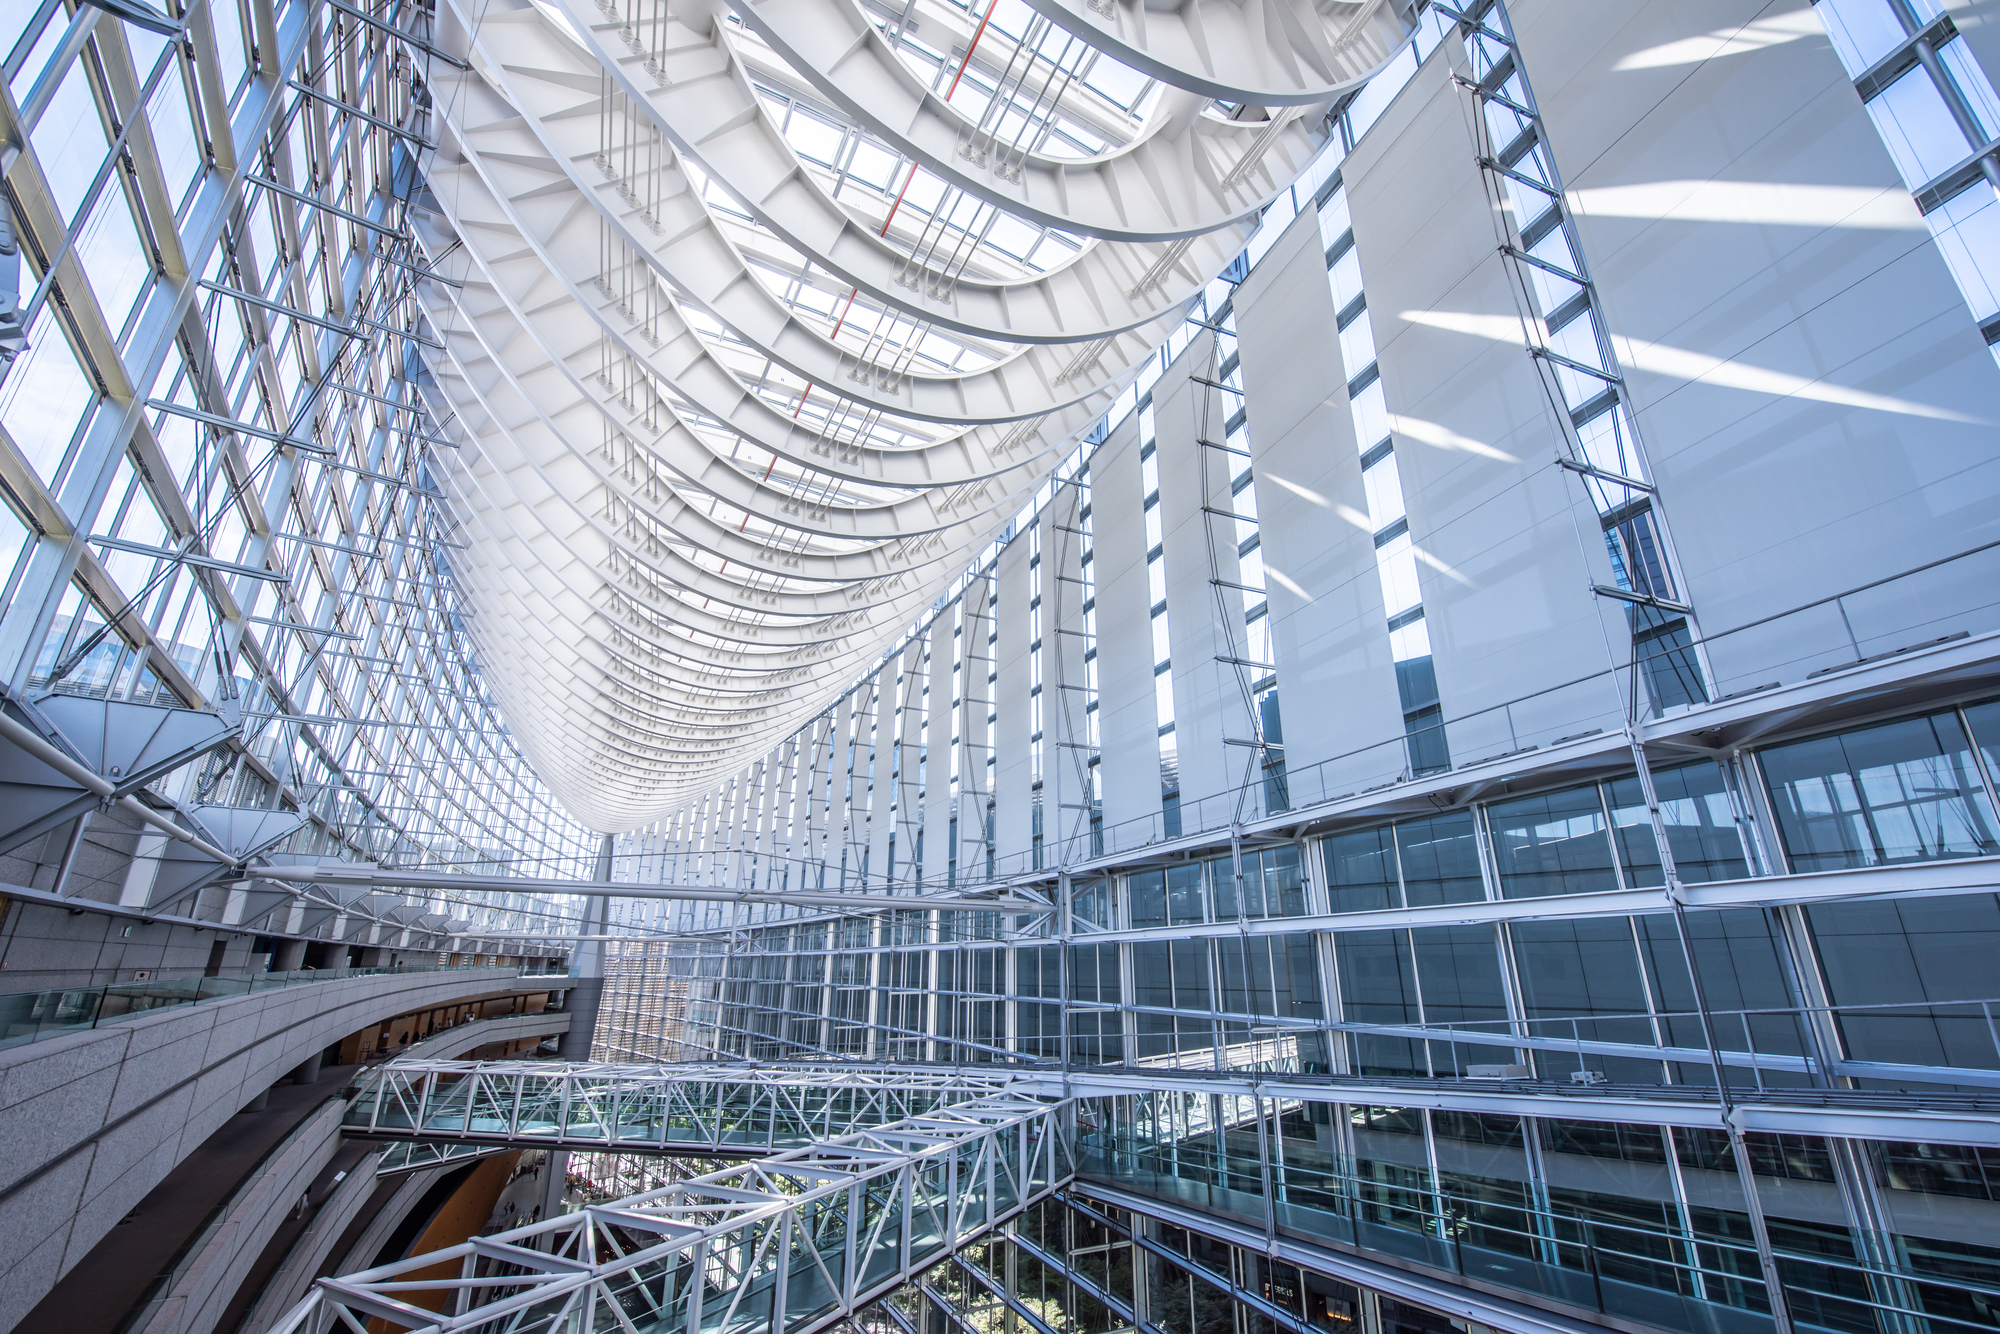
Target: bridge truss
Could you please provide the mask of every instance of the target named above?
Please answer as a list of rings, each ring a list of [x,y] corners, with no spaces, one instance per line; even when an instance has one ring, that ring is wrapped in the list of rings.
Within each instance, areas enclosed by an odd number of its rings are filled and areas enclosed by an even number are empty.
[[[324,1278],[273,1334],[319,1334],[363,1330],[372,1318],[398,1329],[496,1334],[581,1334],[585,1331],[683,1331],[687,1334],[810,1334],[828,1328],[1058,1189],[1071,1178],[1074,1159],[1065,1126],[1069,1104],[1000,1093],[943,1107],[530,1225],[343,1277]]]
[[[758,1156],[829,1142],[867,1128],[884,1127],[968,1103],[981,1103],[1022,1091],[1031,1076],[999,1070],[762,1067],[734,1065],[643,1066],[525,1061],[441,1061],[391,1062],[373,1073],[350,1104],[343,1127],[353,1137],[614,1151],[663,1152],[705,1157]]]

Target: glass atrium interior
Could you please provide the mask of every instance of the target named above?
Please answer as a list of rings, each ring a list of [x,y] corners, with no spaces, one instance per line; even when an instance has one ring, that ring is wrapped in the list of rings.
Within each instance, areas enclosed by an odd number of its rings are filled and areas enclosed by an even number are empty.
[[[2000,1334],[2000,59],[1999,0],[0,0],[0,1244],[0,1330],[135,1334]]]

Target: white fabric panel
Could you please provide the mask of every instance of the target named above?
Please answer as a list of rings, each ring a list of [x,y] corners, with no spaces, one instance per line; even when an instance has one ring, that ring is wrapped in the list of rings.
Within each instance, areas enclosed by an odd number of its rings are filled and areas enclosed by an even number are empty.
[[[1073,486],[1059,489],[1046,515],[1043,532],[1044,723],[1043,782],[1045,865],[1077,860],[1088,854],[1090,785],[1089,781],[1090,731],[1086,654],[1090,641],[1084,634],[1082,488]]]
[[[922,877],[927,884],[942,884],[950,857],[950,822],[953,812],[950,778],[953,725],[952,666],[955,644],[951,612],[948,606],[934,621],[930,634],[930,657],[927,676],[928,725],[925,748],[922,819],[923,839]]]
[[[879,887],[885,884],[891,868],[887,856],[888,841],[896,827],[893,806],[896,796],[894,766],[898,750],[898,714],[900,654],[890,656],[875,677],[876,702],[875,707],[876,747],[873,780],[872,814],[869,835],[871,884]]]
[[[1462,46],[1449,37],[1394,101],[1344,166],[1360,261],[1392,425],[1452,759],[1461,763],[1623,720],[1615,685],[1533,693],[1610,664],[1605,639],[1630,644],[1620,603],[1601,604],[1589,587],[1612,580],[1594,506],[1554,463],[1560,427],[1525,348],[1508,276],[1497,251],[1501,234],[1483,188],[1463,92],[1451,83],[1451,59],[1463,60]]]
[[[919,795],[921,789],[924,705],[928,676],[926,653],[930,635],[928,631],[914,638],[904,651],[900,688],[902,698],[901,743],[899,761],[897,840],[897,879],[906,884],[919,873],[915,857],[924,816]]]
[[[888,842],[896,827],[892,806],[896,801],[895,763],[899,748],[899,722],[900,678],[902,655],[898,654],[890,659],[877,675],[875,790],[870,835],[870,864],[871,882],[883,884],[889,873]]]
[[[802,869],[810,853],[810,778],[815,728],[810,727],[793,742],[787,758],[783,785],[779,797],[778,816],[781,827],[781,863],[777,881],[786,887],[798,888],[803,886]]]
[[[2000,87],[2000,79],[1995,78],[1996,71],[2000,71],[2000,0],[1944,0],[1944,9],[1950,16],[1989,77]]]
[[[1159,760],[1143,518],[1136,413],[1117,428],[1094,455],[1092,504],[1096,579],[1096,614],[1105,841],[1106,852],[1150,840],[1144,826],[1126,824],[1151,818],[1156,828],[1160,811]]]
[[[744,792],[745,830],[742,842],[752,855],[748,858],[745,873],[753,887],[760,886],[768,876],[774,842],[774,820],[771,804],[771,788],[770,777],[775,761],[775,755],[766,755],[750,766],[743,787]]]
[[[958,861],[961,882],[983,876],[985,855],[985,813],[989,792],[986,714],[990,697],[988,679],[991,658],[988,644],[991,585],[990,576],[972,578],[963,593],[961,702],[958,708],[959,719],[961,788]]]
[[[1197,445],[1200,435],[1220,443],[1237,396],[1192,383],[1191,376],[1213,381],[1216,373],[1215,340],[1206,334],[1192,341],[1153,388],[1163,542],[1184,833],[1227,823],[1237,804],[1234,794],[1255,751],[1230,743],[1255,737],[1236,667],[1220,659],[1244,657],[1241,598],[1235,589],[1217,589],[1211,578],[1239,583],[1233,520],[1203,514],[1203,506],[1227,512],[1232,506],[1227,455]],[[1234,618],[1233,635],[1224,618]]]
[[[1235,306],[1257,494],[1290,789],[1295,804],[1355,790],[1394,778],[1405,766],[1402,719],[1352,419],[1316,211],[1308,208],[1236,291]]]
[[[865,884],[872,886],[882,871],[881,853],[878,849],[887,806],[882,763],[882,740],[887,733],[879,729],[882,672],[878,672],[857,688],[863,702],[857,711],[854,789],[854,827],[850,835],[855,848],[856,879],[860,881],[859,869],[866,869]]]
[[[790,886],[803,887],[812,883],[810,869],[816,861],[817,824],[816,793],[820,785],[823,721],[814,720],[802,736],[794,759],[793,778],[789,791],[792,802],[789,816],[792,834],[788,855],[791,872]]]
[[[1032,833],[1031,800],[1031,730],[1030,553],[1033,535],[1025,531],[1000,553],[996,563],[996,600],[990,610],[999,635],[995,647],[997,680],[994,684],[996,771],[994,796],[996,800],[995,849],[1001,872],[1026,868]],[[1045,517],[1032,521],[1043,526],[1042,537],[1046,551],[1048,536]]]
[[[742,787],[740,783],[728,782],[721,786],[716,797],[718,831],[710,861],[710,881],[719,885],[737,885],[742,860],[736,854],[741,826]]]
[[[858,848],[852,846],[855,824],[850,802],[852,772],[856,759],[853,742],[855,692],[849,691],[836,706],[827,790],[827,836],[823,854],[828,864],[827,883],[837,886],[843,882],[842,868],[844,863],[847,877],[855,876],[859,866]]]
[[[747,770],[734,780],[727,795],[728,809],[732,812],[731,851],[728,873],[729,883],[750,886],[761,864],[753,859],[748,851],[757,836],[759,797],[754,772]]]
[[[794,812],[794,820],[800,832],[793,855],[799,859],[800,869],[792,883],[800,888],[816,884],[818,864],[823,853],[825,775],[828,767],[828,719],[821,717],[810,722],[799,760],[798,804]]]
[[[1796,615],[1739,635],[1731,629],[2000,537],[2000,375],[1963,299],[1838,59],[1803,0],[1604,0],[1588,37],[1560,4],[1531,0],[1515,13],[1525,59],[1578,208],[1578,224],[1627,373],[1672,536],[1722,693],[1962,630],[1978,633],[2000,623],[1985,592],[2000,566],[1991,556],[1958,563],[1847,601]],[[1754,19],[1800,36],[1692,65],[1657,65],[1649,55]]]

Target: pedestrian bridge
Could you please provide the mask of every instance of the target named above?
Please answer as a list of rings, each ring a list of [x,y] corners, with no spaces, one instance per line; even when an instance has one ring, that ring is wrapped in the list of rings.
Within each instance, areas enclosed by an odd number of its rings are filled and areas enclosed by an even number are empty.
[[[375,1318],[396,1329],[518,1334],[673,1331],[683,1334],[814,1334],[885,1294],[1071,1181],[1074,1167],[1066,1101],[1007,1090],[1008,1079],[929,1072],[767,1071],[737,1067],[695,1068],[628,1088],[587,1064],[553,1074],[526,1062],[487,1066],[382,1068],[354,1100],[349,1123],[361,1133],[444,1134],[463,1143],[467,1133],[552,1145],[701,1154],[761,1152],[761,1157],[641,1194],[346,1276],[326,1279],[276,1327],[276,1334],[351,1334]]]

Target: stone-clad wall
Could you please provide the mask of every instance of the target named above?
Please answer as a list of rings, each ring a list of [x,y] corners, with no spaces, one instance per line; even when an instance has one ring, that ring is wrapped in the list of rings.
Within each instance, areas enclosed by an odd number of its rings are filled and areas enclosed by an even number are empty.
[[[518,982],[512,968],[377,975],[306,984],[170,1009],[0,1053],[0,1203],[0,1329],[10,1328],[195,1146],[290,1070],[348,1033],[396,1014],[490,996],[549,989],[546,978]]]

